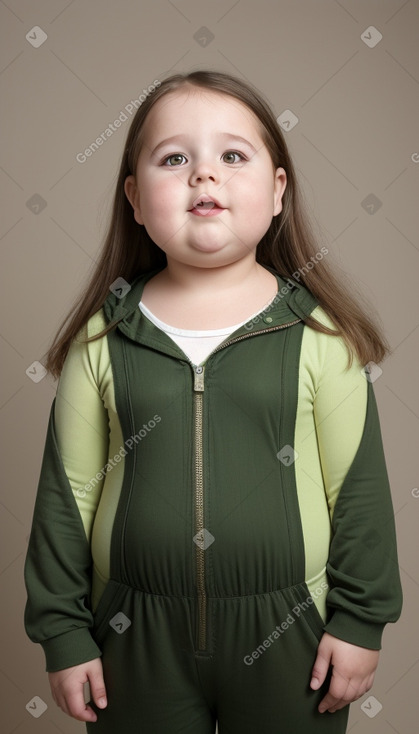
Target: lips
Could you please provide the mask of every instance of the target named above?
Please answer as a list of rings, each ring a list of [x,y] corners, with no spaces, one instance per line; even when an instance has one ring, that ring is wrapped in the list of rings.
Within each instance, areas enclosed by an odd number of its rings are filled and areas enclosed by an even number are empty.
[[[217,199],[206,194],[202,194],[197,197],[193,201],[192,206],[188,211],[195,213],[198,213],[205,216],[210,213],[214,214],[219,212],[224,209],[218,201]]]

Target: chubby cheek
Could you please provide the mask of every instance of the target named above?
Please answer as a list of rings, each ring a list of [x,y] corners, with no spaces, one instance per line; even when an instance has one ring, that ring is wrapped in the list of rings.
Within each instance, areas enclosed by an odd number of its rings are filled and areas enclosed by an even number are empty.
[[[268,185],[266,181],[260,180],[253,185],[250,190],[243,191],[241,197],[239,196],[238,201],[241,201],[241,211],[243,218],[243,223],[254,229],[258,229],[267,230],[271,222],[273,215],[273,187]]]
[[[154,239],[152,232],[160,232],[164,235],[173,233],[173,223],[181,221],[186,217],[187,202],[185,203],[184,185],[180,182],[177,183],[182,186],[182,190],[171,181],[169,180],[162,182],[156,181],[148,182],[144,187],[144,193],[142,197],[142,216],[147,230],[152,238]],[[183,192],[183,199],[181,195]]]

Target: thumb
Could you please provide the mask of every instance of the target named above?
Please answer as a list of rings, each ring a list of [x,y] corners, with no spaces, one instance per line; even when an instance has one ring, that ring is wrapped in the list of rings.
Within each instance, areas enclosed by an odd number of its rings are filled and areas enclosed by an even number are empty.
[[[326,646],[322,646],[322,643],[320,642],[317,653],[317,656],[312,671],[312,677],[310,683],[310,687],[316,691],[323,684],[329,669],[332,651]]]
[[[100,708],[105,708],[107,705],[107,699],[105,686],[104,682],[102,664],[100,659],[94,661],[96,664],[89,670],[88,675],[91,695],[96,705]]]

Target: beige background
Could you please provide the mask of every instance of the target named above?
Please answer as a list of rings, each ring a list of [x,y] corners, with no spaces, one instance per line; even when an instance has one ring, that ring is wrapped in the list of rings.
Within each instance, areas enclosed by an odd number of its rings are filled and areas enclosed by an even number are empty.
[[[331,256],[367,298],[382,324],[395,353],[381,365],[383,373],[375,382],[398,531],[400,567],[405,599],[401,621],[385,628],[383,653],[373,689],[352,706],[348,731],[357,733],[407,734],[415,730],[419,654],[417,628],[419,585],[417,531],[419,508],[417,465],[418,415],[417,364],[418,194],[419,159],[418,118],[419,67],[417,38],[419,15],[418,0],[306,0],[302,1],[244,0],[185,0],[149,2],[82,0],[11,0],[1,3],[0,88],[3,141],[0,176],[3,209],[0,230],[4,275],[0,293],[1,337],[5,367],[0,396],[4,478],[0,508],[2,548],[0,570],[2,608],[0,677],[2,733],[84,732],[84,725],[67,717],[55,706],[49,691],[42,650],[27,639],[23,627],[23,568],[49,412],[57,384],[48,377],[34,383],[25,371],[41,357],[98,256],[129,120],[125,123],[82,165],[75,158],[150,84],[171,72],[206,68],[228,71],[254,83],[269,99],[277,116],[290,109],[300,120],[286,135],[320,242],[330,248]],[[36,720],[25,707],[38,695],[49,708]],[[372,694],[383,708],[371,719],[361,707]],[[25,37],[40,38],[36,25],[48,35],[37,49]]]

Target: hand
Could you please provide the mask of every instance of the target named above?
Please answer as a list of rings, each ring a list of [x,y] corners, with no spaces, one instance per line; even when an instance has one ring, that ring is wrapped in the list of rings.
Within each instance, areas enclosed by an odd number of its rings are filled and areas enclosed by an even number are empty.
[[[97,721],[97,715],[91,707],[85,704],[84,699],[83,687],[84,683],[89,682],[91,695],[96,705],[100,708],[105,708],[107,704],[101,659],[100,657],[85,663],[48,674],[52,695],[55,702],[66,714],[79,720],[93,722]]]
[[[328,633],[324,633],[318,647],[316,660],[312,671],[311,688],[316,690],[324,683],[330,664],[333,668],[329,690],[318,706],[319,713],[324,713],[327,709],[331,714],[359,698],[372,687],[374,676],[378,663],[379,651],[365,648],[344,641],[333,636]]]

